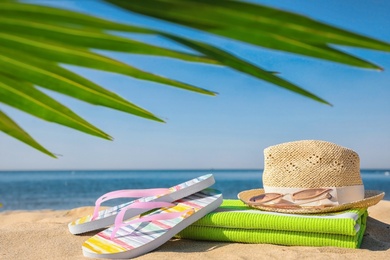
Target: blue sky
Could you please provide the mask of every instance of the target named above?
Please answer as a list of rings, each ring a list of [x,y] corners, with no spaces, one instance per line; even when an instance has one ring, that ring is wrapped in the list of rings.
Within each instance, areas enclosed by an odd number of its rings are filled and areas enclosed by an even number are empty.
[[[226,68],[187,63],[161,58],[157,59],[121,53],[101,52],[106,55],[152,72],[210,89],[219,93],[218,97],[210,97],[152,83],[141,81],[115,74],[67,66],[72,70],[115,92],[166,120],[166,124],[157,123],[105,108],[97,107],[51,92],[47,92],[116,139],[111,142],[40,120],[18,111],[2,105],[0,107],[49,150],[60,155],[59,159],[53,159],[5,135],[0,132],[0,170],[57,169],[174,169],[263,168],[263,148],[279,143],[305,139],[318,139],[333,142],[353,149],[361,156],[361,168],[390,168],[390,53],[363,50],[355,48],[337,47],[343,50],[385,67],[383,72],[361,69],[269,50],[229,41],[131,14],[95,1],[60,1],[34,1],[88,13],[112,20],[172,30],[182,35],[197,36],[198,40],[208,41],[268,70],[280,72],[281,76],[299,85],[332,103],[333,107],[318,103],[293,93]],[[318,20],[385,41],[390,42],[390,21],[388,17],[390,3],[384,0],[346,1],[252,1],[307,15]],[[157,37],[136,37],[140,40],[167,47],[181,48]]]

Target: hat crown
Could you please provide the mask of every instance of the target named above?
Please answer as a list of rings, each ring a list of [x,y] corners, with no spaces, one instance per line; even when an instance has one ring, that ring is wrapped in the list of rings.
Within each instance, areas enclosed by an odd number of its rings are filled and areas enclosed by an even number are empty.
[[[330,142],[314,140],[305,140],[301,141],[290,142],[268,147],[264,151],[265,164],[264,162],[263,182],[264,186],[273,187],[315,188],[326,187],[339,187],[359,185],[363,184],[360,174],[360,160],[358,154],[352,150]]]

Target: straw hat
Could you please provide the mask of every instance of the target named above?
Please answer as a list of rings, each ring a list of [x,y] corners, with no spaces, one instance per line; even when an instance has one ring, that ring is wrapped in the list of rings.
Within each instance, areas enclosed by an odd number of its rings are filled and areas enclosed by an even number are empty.
[[[299,141],[284,143],[266,148],[264,151],[265,162],[263,176],[263,181],[264,189],[257,189],[240,192],[237,197],[253,208],[269,211],[289,213],[317,213],[334,212],[354,208],[365,208],[377,204],[384,196],[384,192],[376,191],[365,191],[360,173],[360,160],[358,154],[352,150],[329,142],[314,140]],[[321,188],[329,188],[331,190],[326,198],[296,206],[291,194],[304,190],[311,189],[318,189]],[[263,203],[255,205],[250,205],[252,198],[264,193],[276,193],[283,194],[283,201],[291,203],[292,207],[285,207],[286,204],[279,206],[276,202]]]

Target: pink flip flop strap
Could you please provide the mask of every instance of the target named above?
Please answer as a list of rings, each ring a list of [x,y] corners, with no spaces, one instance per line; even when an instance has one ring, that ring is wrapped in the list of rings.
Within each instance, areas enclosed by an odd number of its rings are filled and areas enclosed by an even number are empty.
[[[99,210],[102,203],[109,200],[119,198],[136,198],[154,196],[165,194],[170,192],[170,190],[166,188],[157,188],[155,189],[144,189],[124,190],[120,190],[109,192],[103,195],[96,200],[95,205],[94,212],[92,216],[92,220],[95,220],[98,216]]]
[[[114,239],[117,232],[121,227],[129,225],[136,223],[145,222],[150,222],[158,220],[164,220],[173,219],[181,216],[187,213],[187,212],[194,211],[194,209],[193,208],[186,210],[178,212],[170,213],[162,213],[145,216],[137,219],[132,220],[128,222],[123,222],[123,218],[126,210],[128,209],[124,208],[116,217],[114,227],[112,232],[110,238],[112,241]],[[156,208],[159,207],[170,207],[175,206],[175,204],[163,202],[154,202],[156,206]],[[142,203],[144,204],[148,204],[153,202],[145,202],[147,203]],[[127,206],[130,208],[131,204],[130,206]],[[162,205],[165,204],[167,205]]]

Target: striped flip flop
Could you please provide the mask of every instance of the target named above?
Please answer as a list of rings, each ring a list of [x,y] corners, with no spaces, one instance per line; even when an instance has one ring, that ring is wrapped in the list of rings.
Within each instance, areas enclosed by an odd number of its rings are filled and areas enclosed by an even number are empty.
[[[131,258],[136,257],[151,251],[162,245],[176,234],[185,228],[220,206],[223,200],[221,192],[211,189],[206,189],[172,203],[172,206],[159,209],[143,216],[134,218],[126,222],[123,222],[124,211],[117,215],[114,226],[99,233],[85,241],[82,246],[84,256],[95,258],[112,258],[116,259]]]
[[[212,174],[207,174],[191,180],[169,188],[148,189],[138,190],[122,190],[110,192],[100,197],[96,202],[93,214],[82,217],[68,224],[69,231],[73,234],[79,234],[95,230],[101,229],[114,224],[115,216],[124,208],[128,208],[125,215],[123,216],[125,220],[143,213],[149,210],[160,206],[153,202],[172,202],[207,188],[216,183]],[[118,198],[140,198],[103,210],[99,210],[102,203],[108,200],[115,199]]]

